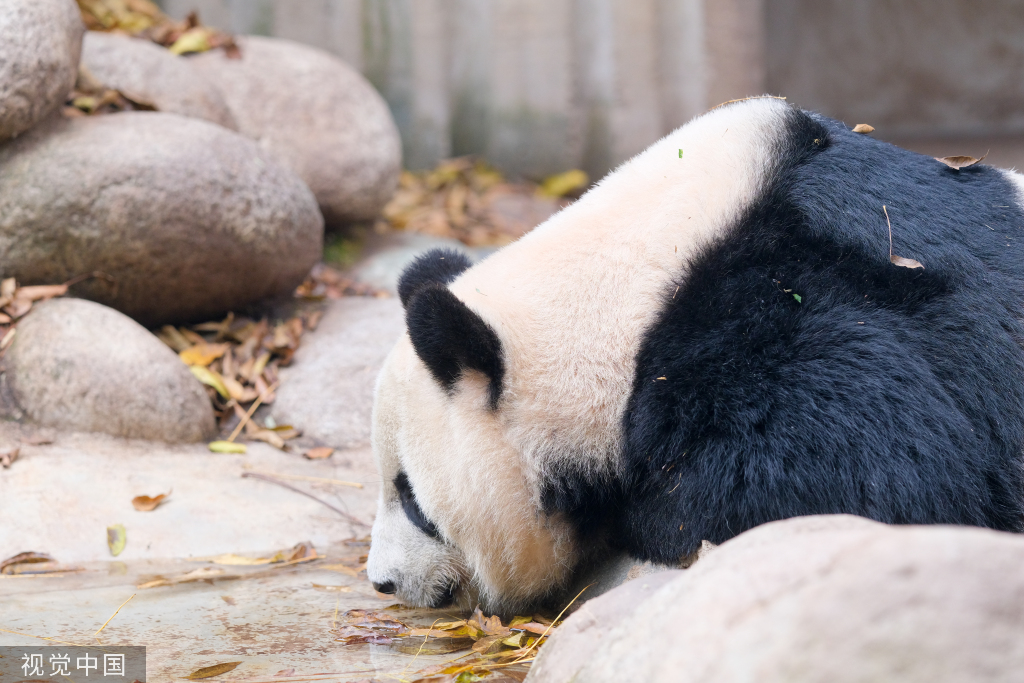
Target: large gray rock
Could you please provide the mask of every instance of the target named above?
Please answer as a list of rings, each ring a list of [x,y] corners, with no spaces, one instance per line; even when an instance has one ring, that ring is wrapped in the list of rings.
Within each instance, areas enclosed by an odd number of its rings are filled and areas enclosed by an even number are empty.
[[[311,192],[296,175],[271,159],[253,141],[211,123],[170,114],[147,112],[128,113],[51,122],[0,148],[0,267],[3,277],[15,276],[22,284],[60,283],[78,275],[100,272],[105,275],[74,286],[73,293],[111,306],[148,325],[184,319],[209,318],[269,296],[290,292],[319,259],[322,247],[322,220]]]
[[[189,59],[177,56],[150,41],[112,33],[87,31],[83,42],[81,64],[104,86],[118,90],[134,101],[153,105],[157,110],[207,120],[231,129],[238,128],[218,89],[196,70]]]
[[[373,219],[394,193],[401,167],[401,146],[398,132],[385,101],[357,71],[326,52],[285,40],[257,37],[238,38],[242,59],[229,59],[223,50],[215,50],[188,58],[220,89],[238,125],[238,131],[259,141],[260,145],[298,173],[314,192],[329,227],[353,221]]]
[[[891,527],[848,516],[797,518],[758,527],[720,546],[687,570],[636,579],[586,604],[564,623],[542,651],[527,680],[536,683],[600,682],[803,683],[932,683],[1017,681],[1024,667],[1024,537],[967,527]]]
[[[0,140],[16,136],[30,128],[61,106],[76,80],[84,27],[75,0],[3,0],[0,4]]]
[[[305,334],[292,365],[281,370],[281,385],[272,408],[272,415],[278,424],[290,424],[302,430],[305,435],[332,447],[343,448],[368,444],[370,435],[370,419],[376,378],[385,358],[405,329],[404,312],[397,298],[346,297],[332,302],[315,332]]]
[[[15,338],[4,359],[5,379],[13,407],[23,418],[40,425],[69,430],[101,432],[118,436],[170,442],[198,441],[214,436],[215,424],[211,403],[203,388],[175,353],[139,324],[119,312],[96,303],[77,299],[55,299],[37,305],[18,325]]]

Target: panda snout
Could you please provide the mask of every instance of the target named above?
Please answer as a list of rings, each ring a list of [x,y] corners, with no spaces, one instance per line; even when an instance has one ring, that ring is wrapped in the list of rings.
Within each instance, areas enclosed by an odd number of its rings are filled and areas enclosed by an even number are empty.
[[[396,587],[393,581],[386,581],[381,583],[376,582],[372,582],[374,589],[378,592],[384,594],[393,595],[396,591]]]
[[[450,606],[455,602],[455,596],[458,589],[458,584],[452,583],[446,587],[445,591],[436,598],[430,606],[435,609],[438,609]]]

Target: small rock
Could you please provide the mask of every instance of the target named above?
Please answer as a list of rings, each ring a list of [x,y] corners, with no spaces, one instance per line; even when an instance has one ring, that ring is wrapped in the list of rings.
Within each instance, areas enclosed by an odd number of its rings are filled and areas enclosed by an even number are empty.
[[[178,356],[142,326],[117,311],[87,300],[55,299],[37,305],[21,322],[4,360],[5,376],[11,399],[24,418],[39,425],[75,431],[101,432],[117,436],[171,442],[189,442],[209,439],[216,431],[211,403],[205,391]]]
[[[541,652],[527,679],[535,683],[567,683],[571,681],[670,682],[848,683],[867,681],[918,683],[1015,681],[1024,666],[1024,578],[1019,569],[1024,560],[1024,537],[969,527],[927,526],[892,527],[849,516],[823,516],[792,519],[755,528],[718,547],[690,569],[647,576],[628,583],[586,604],[560,627]]]
[[[369,442],[374,385],[384,360],[405,329],[404,312],[397,298],[382,299],[358,297],[348,297],[332,302],[316,331],[304,335],[293,364],[281,370],[281,385],[273,405],[272,414],[277,424],[289,424],[301,430],[305,436],[337,448],[360,446]]]
[[[385,101],[357,71],[326,52],[285,40],[259,37],[239,37],[241,59],[232,59],[218,49],[188,58],[220,89],[242,133],[259,141],[260,145],[295,171],[312,188],[329,227],[375,218],[394,192],[401,168],[401,146],[398,132]]]
[[[0,5],[0,141],[16,136],[35,125],[61,106],[76,80],[84,27],[76,3],[72,0],[4,0]]]
[[[0,267],[3,277],[16,277],[21,284],[50,284],[97,272],[104,274],[72,287],[73,294],[117,308],[148,326],[180,320],[208,319],[267,297],[292,292],[319,259],[322,247],[322,220],[311,192],[294,173],[272,160],[249,139],[206,121],[156,112],[129,112],[103,116],[53,121],[0,148]]]
[[[236,124],[218,89],[205,79],[187,58],[177,56],[150,41],[112,33],[89,31],[85,34],[82,49],[82,65],[104,86],[117,90],[135,102],[152,105],[159,111],[208,120],[230,129],[237,129]]]

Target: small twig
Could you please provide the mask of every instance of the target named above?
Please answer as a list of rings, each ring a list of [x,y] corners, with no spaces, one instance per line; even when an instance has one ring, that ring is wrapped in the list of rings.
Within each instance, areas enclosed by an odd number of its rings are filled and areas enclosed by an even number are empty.
[[[341,515],[352,523],[367,527],[371,526],[346,512],[309,493],[291,485],[277,478],[253,472],[245,472],[240,475],[244,478],[250,477],[273,483],[308,497],[331,509]]]
[[[363,489],[364,485],[359,483],[333,479],[300,475],[295,475],[255,470],[249,470],[249,471],[282,479],[286,479],[339,485]]]
[[[250,408],[226,441],[233,442],[247,423],[251,418],[255,411],[265,398],[271,394],[280,382],[275,382],[254,401]]]
[[[94,637],[98,636],[99,634],[106,626],[119,612],[126,604],[136,596],[136,594],[134,594],[121,604],[110,618],[95,632]]]
[[[101,271],[95,271],[90,273],[84,274],[74,277],[63,283],[63,286],[70,287],[75,285],[83,281],[94,278],[106,280],[112,284],[116,285],[116,279],[108,274]]]
[[[887,222],[889,234],[890,252],[890,262],[892,259],[893,253],[892,240],[892,236],[891,223],[887,212],[886,205],[883,205],[883,211],[885,215]]]

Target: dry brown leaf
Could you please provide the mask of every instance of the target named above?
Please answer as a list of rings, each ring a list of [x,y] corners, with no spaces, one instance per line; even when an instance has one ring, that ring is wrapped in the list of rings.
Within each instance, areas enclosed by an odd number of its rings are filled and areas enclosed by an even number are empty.
[[[12,318],[17,319],[28,313],[32,307],[32,301],[28,299],[17,296],[16,295],[4,309]]]
[[[0,466],[6,469],[10,467],[17,459],[20,453],[20,447],[7,447],[9,448],[0,449]]]
[[[925,267],[919,261],[895,255],[891,255],[890,260],[894,265],[913,269],[915,268],[919,268],[923,269]]]
[[[279,449],[284,450],[285,446],[285,441],[272,430],[260,429],[248,436],[253,439],[267,443]]]
[[[54,442],[51,438],[36,434],[31,436],[21,438],[22,444],[36,446],[52,444]]]
[[[971,156],[962,155],[950,156],[936,159],[942,163],[954,169],[958,170],[972,166],[981,162],[988,156],[988,152],[980,158],[975,158]]]
[[[874,127],[873,127],[868,124],[861,123],[856,125],[852,128],[852,132],[862,134],[868,134],[874,131]]]
[[[11,574],[15,573],[13,567],[19,565],[49,562],[55,562],[52,557],[44,553],[30,552],[19,553],[0,562],[0,574]]]
[[[33,302],[66,295],[68,289],[68,285],[62,284],[60,285],[49,285],[25,286],[18,288],[15,294],[15,298],[23,298]]]
[[[316,447],[308,450],[304,453],[304,457],[311,460],[325,459],[329,457],[333,454],[335,449],[328,447]]]
[[[227,662],[200,668],[188,675],[186,678],[194,680],[214,677],[232,671],[243,662]]]
[[[162,494],[152,497],[145,495],[137,496],[131,500],[133,506],[136,510],[146,512],[155,510],[170,494],[170,490],[167,494]]]
[[[232,575],[226,574],[225,570],[213,567],[203,567],[172,577],[159,576],[147,581],[137,584],[137,588],[143,589],[209,580],[213,579],[238,578],[240,575]]]

